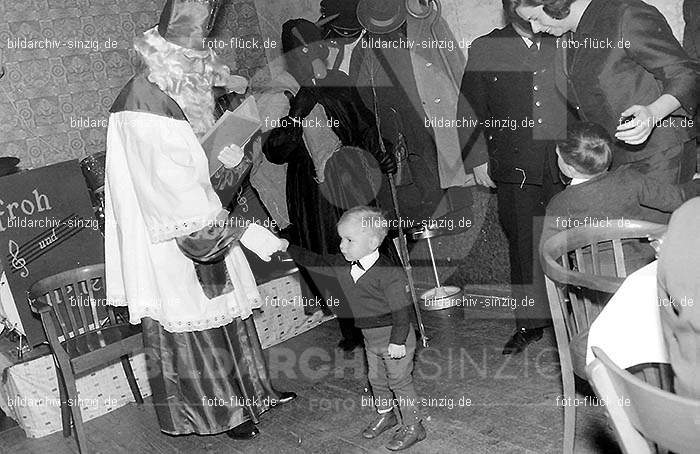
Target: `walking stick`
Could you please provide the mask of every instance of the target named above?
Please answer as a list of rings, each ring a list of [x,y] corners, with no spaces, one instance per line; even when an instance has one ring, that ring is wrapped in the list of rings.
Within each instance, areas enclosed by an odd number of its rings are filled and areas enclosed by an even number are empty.
[[[399,226],[398,240],[399,246],[399,252],[404,269],[407,275],[410,292],[422,343],[423,347],[428,347],[428,341],[429,339],[426,335],[423,323],[412,273],[412,268],[410,262],[406,238],[403,231],[398,201],[397,191],[395,181],[395,175],[388,175],[393,203]]]
[[[403,267],[407,275],[413,306],[423,347],[428,347],[428,338],[426,336],[414,283],[406,239],[402,228],[402,224],[395,181],[395,175],[387,175],[390,185],[393,207],[395,211],[398,222],[399,230],[398,238],[399,248],[399,252]],[[378,107],[377,96],[375,88],[374,73],[374,68],[370,68],[370,84],[373,96],[373,102],[380,150],[385,156],[387,152],[381,133],[380,113]]]

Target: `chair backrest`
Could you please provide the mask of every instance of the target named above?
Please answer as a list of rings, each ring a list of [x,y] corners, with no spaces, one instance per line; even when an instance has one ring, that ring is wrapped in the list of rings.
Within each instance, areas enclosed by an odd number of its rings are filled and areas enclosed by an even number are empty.
[[[578,227],[557,233],[544,242],[540,251],[542,264],[546,278],[548,297],[556,334],[560,342],[557,322],[563,322],[569,339],[588,328],[599,314],[606,303],[623,282],[629,271],[625,263],[625,249],[622,241],[633,239],[647,239],[660,237],[667,230],[665,225],[633,220],[611,220],[612,227]],[[646,246],[652,251],[651,246]]]
[[[28,290],[28,298],[31,305],[35,301],[51,306],[54,323],[57,328],[57,335],[60,342],[84,333],[98,329],[108,318],[113,325],[115,322],[113,313],[106,308],[105,269],[104,264],[96,264],[62,272],[42,279],[33,284]]]
[[[606,410],[610,416],[624,452],[631,453],[652,453],[649,443],[654,443],[675,453],[697,453],[700,449],[700,400],[686,398],[655,388],[614,364],[600,347],[592,347],[596,360],[587,366],[588,376],[599,398],[605,401]]]

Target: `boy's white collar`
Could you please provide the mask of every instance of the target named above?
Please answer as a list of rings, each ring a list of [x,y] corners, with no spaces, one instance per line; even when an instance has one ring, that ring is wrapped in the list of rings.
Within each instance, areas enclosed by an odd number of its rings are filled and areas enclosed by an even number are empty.
[[[575,177],[571,179],[570,186],[576,185],[578,184],[583,183],[589,180],[589,178],[579,178]]]
[[[373,252],[359,259],[358,262],[363,266],[364,270],[368,270],[370,267],[374,265],[379,258],[379,252],[376,248]]]

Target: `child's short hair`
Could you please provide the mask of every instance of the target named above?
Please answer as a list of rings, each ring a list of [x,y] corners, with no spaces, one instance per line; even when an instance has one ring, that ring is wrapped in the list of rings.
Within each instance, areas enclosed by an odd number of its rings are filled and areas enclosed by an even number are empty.
[[[559,153],[563,161],[585,175],[597,175],[607,170],[612,162],[611,138],[605,129],[599,124],[591,122],[579,122],[572,125],[568,128],[566,141],[561,141],[557,143]]]
[[[350,219],[355,219],[361,222],[362,227],[370,229],[380,243],[384,240],[388,233],[388,222],[383,212],[379,209],[367,206],[356,206],[348,210],[343,214],[338,222],[338,225],[347,221]]]

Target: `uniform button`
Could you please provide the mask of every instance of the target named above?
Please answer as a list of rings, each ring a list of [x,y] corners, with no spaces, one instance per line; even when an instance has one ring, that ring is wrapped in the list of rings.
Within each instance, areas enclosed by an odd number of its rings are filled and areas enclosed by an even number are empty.
[[[538,71],[533,71],[533,75],[537,75],[538,73]]]
[[[532,88],[536,91],[540,90],[539,89],[539,86],[537,85],[536,85]]]
[[[580,110],[580,106],[577,105],[576,108],[576,110]]]
[[[540,101],[536,101],[535,104],[537,107],[541,107],[541,103]]]
[[[441,98],[437,97],[439,98],[435,98],[434,100],[434,104],[435,102],[436,104],[441,102]]]
[[[493,140],[493,135],[489,135],[488,138],[489,140]]]
[[[493,79],[494,83],[496,81],[498,81],[498,77],[496,76],[494,76]]]
[[[538,124],[542,124],[543,122],[543,121],[540,117],[537,121]]]

